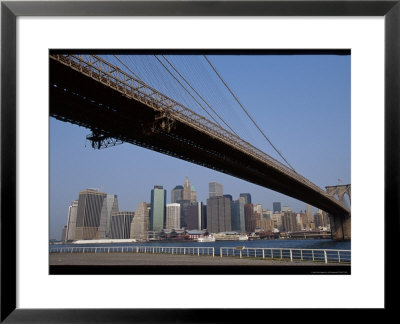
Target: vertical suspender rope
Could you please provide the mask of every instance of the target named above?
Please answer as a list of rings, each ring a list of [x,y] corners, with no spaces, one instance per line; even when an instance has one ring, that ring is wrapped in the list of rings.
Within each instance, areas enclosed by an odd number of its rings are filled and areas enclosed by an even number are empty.
[[[206,60],[212,68],[222,82],[234,98],[239,105],[256,127],[261,133],[263,136],[270,144],[279,155],[295,173],[297,173],[295,170],[279,151],[272,143],[260,128],[244,107],[240,102],[239,100],[233,92],[229,87],[222,77],[218,72],[214,66],[207,57],[206,55],[203,55]]]

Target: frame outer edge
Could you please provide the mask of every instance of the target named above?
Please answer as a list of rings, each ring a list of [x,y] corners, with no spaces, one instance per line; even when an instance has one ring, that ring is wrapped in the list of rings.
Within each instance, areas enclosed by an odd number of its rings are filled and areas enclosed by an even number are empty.
[[[7,316],[15,310],[16,306],[16,15],[2,2],[1,7],[1,118],[1,217],[0,225],[1,263],[1,283],[2,289],[0,297],[1,307],[0,320],[4,320]]]
[[[1,90],[2,94],[1,99],[1,157],[2,161],[1,172],[1,212],[0,229],[1,269],[1,292],[0,299],[1,305],[0,318],[1,323],[10,314],[29,315],[23,316],[28,323],[30,310],[16,310],[16,218],[11,216],[16,215],[16,79],[16,17],[15,10],[11,9],[5,4],[1,2]],[[400,203],[398,199],[399,195],[399,162],[400,150],[399,139],[400,117],[399,113],[400,73],[399,59],[400,55],[400,6],[399,2],[386,14],[385,21],[385,241],[386,249],[390,248],[388,237],[392,234],[398,234],[400,224],[399,217]],[[385,258],[385,282],[398,282],[393,273],[389,273]],[[397,217],[395,226],[388,225],[389,209],[393,217]],[[385,307],[389,298],[385,298]],[[11,217],[3,217],[7,214]],[[8,319],[14,322],[13,318]],[[392,289],[396,289],[393,284]]]
[[[381,16],[387,13],[398,0],[266,0],[192,0],[162,0],[148,1],[144,0],[128,1],[57,1],[52,0],[48,1],[6,1],[10,8],[16,15],[29,16],[109,16],[111,11],[113,16]]]
[[[386,286],[385,297],[385,308],[394,308],[393,293],[397,293],[394,283],[399,281],[398,277],[395,272],[390,270],[389,260],[397,253],[394,246],[395,244],[392,240],[399,236],[400,220],[400,194],[399,190],[400,176],[399,168],[400,164],[400,111],[399,113],[400,105],[400,2],[385,16],[385,75],[385,144],[384,148],[385,152],[384,156],[385,162],[385,174],[384,178],[385,184],[385,245],[385,283],[390,283]]]

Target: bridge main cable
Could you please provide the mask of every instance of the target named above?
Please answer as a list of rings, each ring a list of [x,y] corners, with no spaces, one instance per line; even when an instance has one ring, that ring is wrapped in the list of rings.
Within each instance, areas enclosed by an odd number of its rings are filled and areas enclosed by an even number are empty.
[[[199,97],[215,114],[235,135],[239,137],[239,136],[225,121],[210,105],[196,90],[182,75],[170,61],[163,55],[162,56],[173,69],[186,83]]]
[[[229,87],[222,77],[211,62],[207,57],[206,55],[203,55],[206,60],[212,68],[222,82],[234,98],[239,105],[256,127],[261,133],[263,136],[270,144],[273,148],[279,155],[295,173],[297,173],[295,170],[279,151],[272,143],[261,129],[247,111],[241,103],[237,97]]]
[[[154,56],[159,62],[167,71],[181,86],[206,113],[221,127],[222,127],[219,123],[207,110],[190,92],[176,77],[160,59],[155,55]],[[222,118],[213,110],[216,115],[226,124]],[[177,72],[186,83],[188,83],[181,75],[179,72]],[[231,130],[233,132],[238,136],[229,126],[230,125],[227,125]],[[188,85],[193,89],[192,86]],[[168,60],[166,61],[170,64],[168,61]]]

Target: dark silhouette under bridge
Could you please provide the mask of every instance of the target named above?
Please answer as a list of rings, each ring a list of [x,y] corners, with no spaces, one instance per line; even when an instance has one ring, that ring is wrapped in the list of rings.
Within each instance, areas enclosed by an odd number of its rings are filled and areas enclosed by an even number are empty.
[[[350,218],[350,210],[344,203],[283,164],[232,133],[154,89],[96,55],[72,55],[50,54],[50,116],[60,120],[88,128],[92,131],[91,140],[95,147],[116,141],[127,142],[210,168],[273,190],[305,202],[327,212],[338,221]],[[345,237],[335,237],[340,240]],[[348,232],[345,238],[349,238]]]

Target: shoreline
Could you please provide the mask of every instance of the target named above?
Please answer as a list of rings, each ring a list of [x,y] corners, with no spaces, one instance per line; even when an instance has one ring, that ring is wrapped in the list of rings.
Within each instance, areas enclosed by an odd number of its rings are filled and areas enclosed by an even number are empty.
[[[345,263],[330,263],[326,264],[323,262],[294,260],[296,261],[273,259],[275,260],[247,257],[242,258],[229,256],[220,257],[222,256],[194,255],[185,255],[179,254],[177,255],[154,253],[88,253],[84,254],[76,253],[50,253],[49,258],[49,265],[109,265],[113,266],[126,265],[155,265],[159,266],[172,265],[199,265],[218,266],[223,265],[246,266],[277,266],[315,266],[313,265],[326,266],[345,265]]]
[[[259,275],[272,274],[276,275],[295,274],[320,274],[347,275],[351,274],[351,265],[347,264],[331,263],[327,264],[320,262],[275,260],[248,258],[209,256],[158,254],[131,253],[81,254],[51,253],[49,256],[49,274],[54,275],[139,275],[251,275]]]

